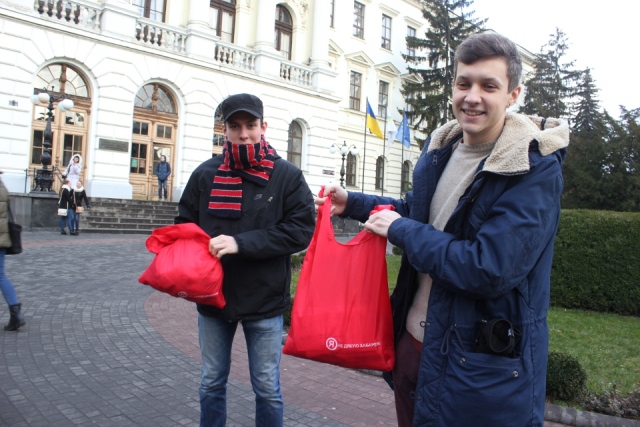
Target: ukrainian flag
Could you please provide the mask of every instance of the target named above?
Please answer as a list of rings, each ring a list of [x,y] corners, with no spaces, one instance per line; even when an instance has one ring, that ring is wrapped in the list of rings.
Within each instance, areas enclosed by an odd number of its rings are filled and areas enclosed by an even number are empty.
[[[366,124],[368,129],[374,134],[383,139],[383,134],[381,130],[378,122],[367,99]]]

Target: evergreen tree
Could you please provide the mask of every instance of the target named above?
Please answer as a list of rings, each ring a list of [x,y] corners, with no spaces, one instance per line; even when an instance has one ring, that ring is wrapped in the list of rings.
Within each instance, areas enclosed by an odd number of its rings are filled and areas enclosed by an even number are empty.
[[[606,172],[606,164],[608,156],[608,143],[607,138],[608,132],[603,115],[600,111],[600,104],[598,98],[599,91],[591,75],[591,70],[588,68],[581,73],[581,78],[576,87],[575,95],[577,99],[573,107],[574,117],[572,128],[571,140],[564,168],[564,175],[565,183],[563,195],[563,207],[567,208],[598,209],[604,209],[607,204],[607,194],[603,192],[608,176]]]
[[[450,103],[452,95],[453,66],[454,62],[453,54],[458,45],[471,34],[478,32],[486,20],[478,20],[472,17],[474,12],[463,11],[473,4],[473,0],[424,0],[423,17],[429,22],[429,28],[424,38],[412,37],[407,37],[407,44],[409,48],[415,49],[416,53],[424,52],[427,56],[413,55],[402,55],[408,64],[408,72],[420,77],[421,83],[404,81],[401,91],[412,114],[413,127],[428,135],[439,126],[454,118]],[[425,141],[417,139],[421,147]],[[426,64],[429,68],[416,68]]]
[[[573,61],[563,62],[568,50],[568,39],[563,31],[557,28],[555,34],[551,34],[551,40],[541,48],[541,52],[536,58],[533,65],[535,70],[530,78],[525,82],[526,90],[525,103],[522,110],[523,113],[545,117],[557,117],[568,118],[570,114],[567,102],[574,94],[574,85],[579,73],[573,70]]]

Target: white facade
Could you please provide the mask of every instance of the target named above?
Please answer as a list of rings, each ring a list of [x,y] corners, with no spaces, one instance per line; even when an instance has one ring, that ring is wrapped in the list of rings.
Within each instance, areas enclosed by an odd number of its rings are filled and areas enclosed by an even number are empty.
[[[169,153],[173,173],[170,198],[177,202],[193,169],[220,149],[213,146],[216,107],[230,94],[249,92],[264,100],[267,139],[284,159],[292,148],[289,134],[293,121],[302,129],[298,160],[312,191],[316,194],[322,184],[340,179],[341,156],[328,151],[332,143],[355,145],[358,151],[348,190],[400,197],[402,161],[407,161],[412,171],[420,152],[415,142],[409,150],[396,141],[390,148],[368,131],[364,145],[366,98],[377,116],[380,80],[389,84],[388,113],[399,126],[404,103],[400,91],[402,79],[409,77],[401,53],[406,53],[405,37],[410,26],[421,36],[426,28],[418,0],[357,0],[364,9],[363,37],[354,36],[354,0],[223,0],[216,3],[232,3],[234,18],[216,29],[214,0],[166,0],[163,21],[142,17],[145,0],[75,0],[61,1],[15,0],[0,2],[0,170],[4,171],[3,180],[11,192],[28,192],[32,187],[32,178],[26,174],[37,166],[38,141],[44,122],[38,119],[40,112],[30,99],[48,69],[64,64],[83,77],[89,96],[75,99],[77,119],[54,123],[53,164],[64,170],[64,157],[77,150],[84,155],[84,182],[91,197],[154,198],[152,153]],[[156,85],[166,92],[173,101],[172,114],[146,114],[135,106],[142,89]],[[278,7],[284,7],[292,19],[280,41],[283,46],[278,52],[274,37]],[[350,104],[351,72],[362,74],[359,109]],[[390,48],[381,47],[382,16],[390,26]],[[131,132],[133,122],[149,123],[150,133],[144,138]],[[382,189],[376,179],[376,160],[383,155],[385,168]],[[291,40],[291,60],[282,58],[289,36]],[[231,21],[233,42],[222,34]],[[380,128],[384,128],[385,117],[379,117]],[[160,141],[155,137],[170,128]]]

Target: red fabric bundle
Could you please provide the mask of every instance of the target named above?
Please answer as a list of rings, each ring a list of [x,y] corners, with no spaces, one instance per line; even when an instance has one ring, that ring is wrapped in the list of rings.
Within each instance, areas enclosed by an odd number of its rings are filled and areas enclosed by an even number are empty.
[[[157,255],[138,280],[142,284],[148,285],[159,291],[194,302],[223,308],[226,304],[222,290],[223,278],[223,270],[220,261],[209,252],[209,245],[210,237],[197,225],[193,223],[185,223],[155,229],[146,241],[146,246],[149,251]]]
[[[336,241],[330,219],[331,202],[327,200],[318,210],[318,219],[313,237],[305,257],[294,301],[291,319],[291,325],[283,353],[299,357],[349,368],[392,371],[395,360],[392,316],[388,287],[386,257],[386,238],[362,231],[345,245]],[[394,207],[390,206],[378,206],[376,210]]]

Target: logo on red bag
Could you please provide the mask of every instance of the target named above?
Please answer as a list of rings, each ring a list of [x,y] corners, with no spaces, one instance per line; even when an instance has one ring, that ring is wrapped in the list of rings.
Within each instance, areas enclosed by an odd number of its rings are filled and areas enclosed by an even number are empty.
[[[332,351],[337,349],[339,345],[336,339],[332,337],[329,337],[326,341],[326,345],[328,349]]]
[[[181,292],[178,292],[177,296],[181,298],[185,298],[189,295],[185,292],[183,291],[179,291]]]

